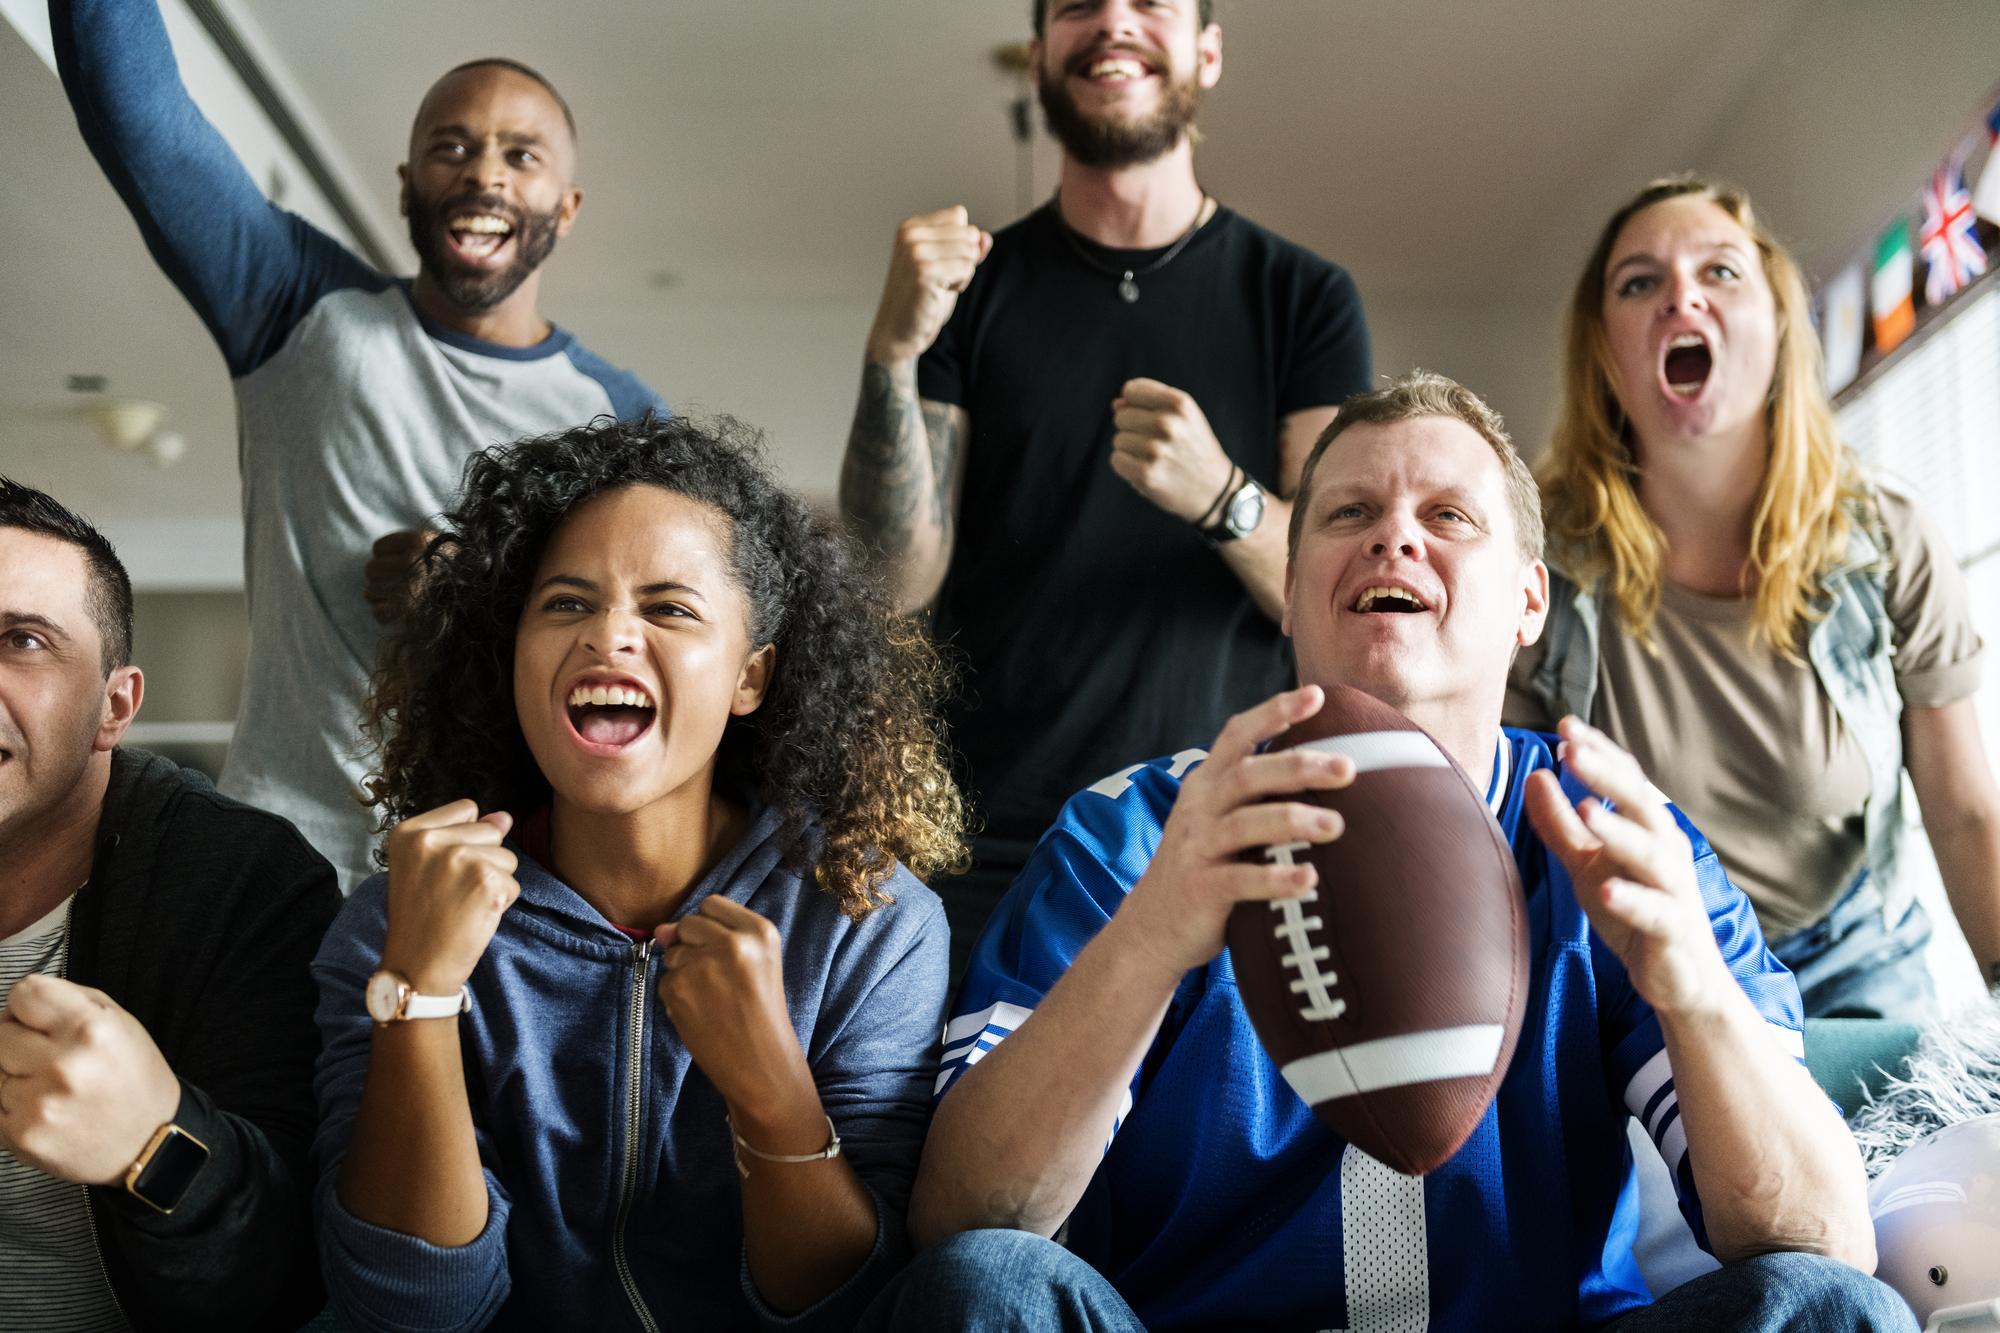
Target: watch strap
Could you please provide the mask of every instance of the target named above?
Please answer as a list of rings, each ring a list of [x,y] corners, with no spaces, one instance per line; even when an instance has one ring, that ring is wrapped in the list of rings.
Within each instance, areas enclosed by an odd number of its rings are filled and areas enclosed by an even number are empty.
[[[1212,550],[1247,535],[1261,523],[1267,503],[1266,494],[1260,484],[1245,471],[1242,484],[1232,489],[1222,501],[1219,514],[1214,523],[1198,529],[1199,534]],[[1247,527],[1238,527],[1234,521],[1235,513],[1246,492],[1253,492],[1257,498],[1256,517]]]
[[[420,994],[412,990],[405,993],[398,1018],[406,1020],[417,1020],[452,1017],[471,1010],[469,986],[462,984],[458,992],[447,996],[435,996]]]

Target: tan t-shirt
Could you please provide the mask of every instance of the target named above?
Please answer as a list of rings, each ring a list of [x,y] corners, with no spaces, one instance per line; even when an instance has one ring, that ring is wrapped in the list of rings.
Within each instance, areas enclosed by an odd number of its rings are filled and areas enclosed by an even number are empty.
[[[1614,609],[1604,608],[1598,691],[1590,720],[1635,755],[1647,773],[1709,839],[1731,880],[1749,894],[1767,937],[1778,938],[1819,920],[1866,862],[1863,812],[1872,787],[1867,761],[1808,664],[1789,663],[1764,640],[1751,644],[1755,599],[1714,599],[1667,583],[1652,630],[1659,656],[1619,632]],[[1891,565],[1884,596],[1893,631],[1895,675],[1905,706],[1936,707],[1968,697],[1977,691],[1983,648],[1972,622],[1967,584],[1941,533],[1913,501],[1898,492],[1878,487]],[[1543,657],[1540,644],[1522,649],[1510,674],[1505,722],[1548,731],[1555,724],[1530,682]]]

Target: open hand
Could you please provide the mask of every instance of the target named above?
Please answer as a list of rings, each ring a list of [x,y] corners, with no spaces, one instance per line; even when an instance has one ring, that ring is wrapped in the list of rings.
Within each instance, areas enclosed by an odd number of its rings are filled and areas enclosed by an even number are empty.
[[[419,995],[450,996],[467,980],[496,930],[502,915],[518,896],[517,856],[501,844],[512,823],[511,815],[497,810],[480,818],[476,804],[468,798],[408,818],[388,833],[387,933],[380,965],[409,981]]]
[[[914,360],[930,347],[953,312],[958,294],[969,284],[975,270],[991,250],[992,236],[970,224],[966,208],[956,206],[906,220],[898,227],[887,280],[866,349],[869,362],[887,367]]]
[[[1617,806],[1615,811],[1594,799],[1572,808],[1553,772],[1530,774],[1525,802],[1536,831],[1569,872],[1578,901],[1596,932],[1620,959],[1639,994],[1661,1013],[1676,1012],[1713,1003],[1718,983],[1733,984],[1722,959],[1696,879],[1690,844],[1664,800],[1648,781],[1636,760],[1601,732],[1572,716],[1560,722],[1564,764],[1591,790]]]
[[[119,1183],[155,1131],[176,1117],[181,1093],[179,1081],[140,1022],[101,991],[37,973],[15,983],[0,1024],[0,1146],[37,1171],[82,1184]]]
[[[1140,378],[1127,381],[1112,405],[1115,429],[1110,467],[1153,504],[1189,523],[1195,522],[1212,508],[1235,470],[1193,396],[1155,380]]]
[[[696,911],[654,930],[663,950],[663,973],[657,989],[668,1015],[696,1063],[732,1107],[763,1113],[798,1094],[801,1084],[810,1091],[811,1078],[786,1006],[781,940],[772,922],[745,906],[713,894]]]
[[[1354,764],[1347,756],[1297,748],[1270,754],[1256,754],[1257,746],[1319,710],[1326,696],[1317,685],[1279,694],[1229,720],[1203,763],[1186,776],[1150,866],[1119,909],[1117,918],[1130,924],[1139,947],[1148,948],[1174,978],[1215,958],[1225,945],[1228,919],[1237,902],[1297,898],[1316,887],[1317,873],[1310,864],[1251,863],[1238,859],[1242,851],[1295,842],[1327,843],[1340,836],[1345,826],[1339,813],[1305,802],[1269,800],[1283,794],[1343,787],[1354,781]]]
[[[426,530],[408,530],[390,533],[376,540],[372,547],[373,558],[364,567],[364,595],[376,620],[383,624],[396,624],[406,614],[420,585],[424,552],[437,533]]]

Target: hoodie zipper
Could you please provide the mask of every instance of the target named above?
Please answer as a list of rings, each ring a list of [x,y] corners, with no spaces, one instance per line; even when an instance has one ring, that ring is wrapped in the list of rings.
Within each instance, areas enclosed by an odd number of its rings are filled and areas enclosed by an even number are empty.
[[[648,939],[632,945],[634,971],[631,995],[626,1090],[625,1140],[622,1184],[613,1237],[614,1268],[633,1309],[646,1333],[659,1333],[658,1326],[644,1304],[630,1269],[625,1242],[625,1231],[638,1180],[641,1123],[642,1061],[644,1046],[647,982],[649,977],[652,940]]]

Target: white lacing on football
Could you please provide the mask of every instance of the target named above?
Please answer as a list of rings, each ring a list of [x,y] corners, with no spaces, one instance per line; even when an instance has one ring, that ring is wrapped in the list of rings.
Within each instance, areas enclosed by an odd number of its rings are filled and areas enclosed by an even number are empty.
[[[1309,932],[1323,929],[1322,917],[1304,915],[1301,904],[1318,901],[1318,893],[1314,890],[1297,899],[1273,901],[1269,908],[1282,916],[1273,937],[1286,941],[1292,950],[1279,959],[1282,967],[1297,969],[1299,977],[1289,983],[1292,994],[1306,996],[1308,1004],[1300,1010],[1301,1016],[1309,1020],[1338,1018],[1345,1012],[1345,1001],[1331,996],[1328,991],[1337,981],[1337,974],[1330,970],[1323,970],[1317,965],[1330,957],[1330,946],[1311,944]],[[1292,853],[1310,847],[1305,841],[1267,846],[1267,858],[1283,866],[1294,865]]]

